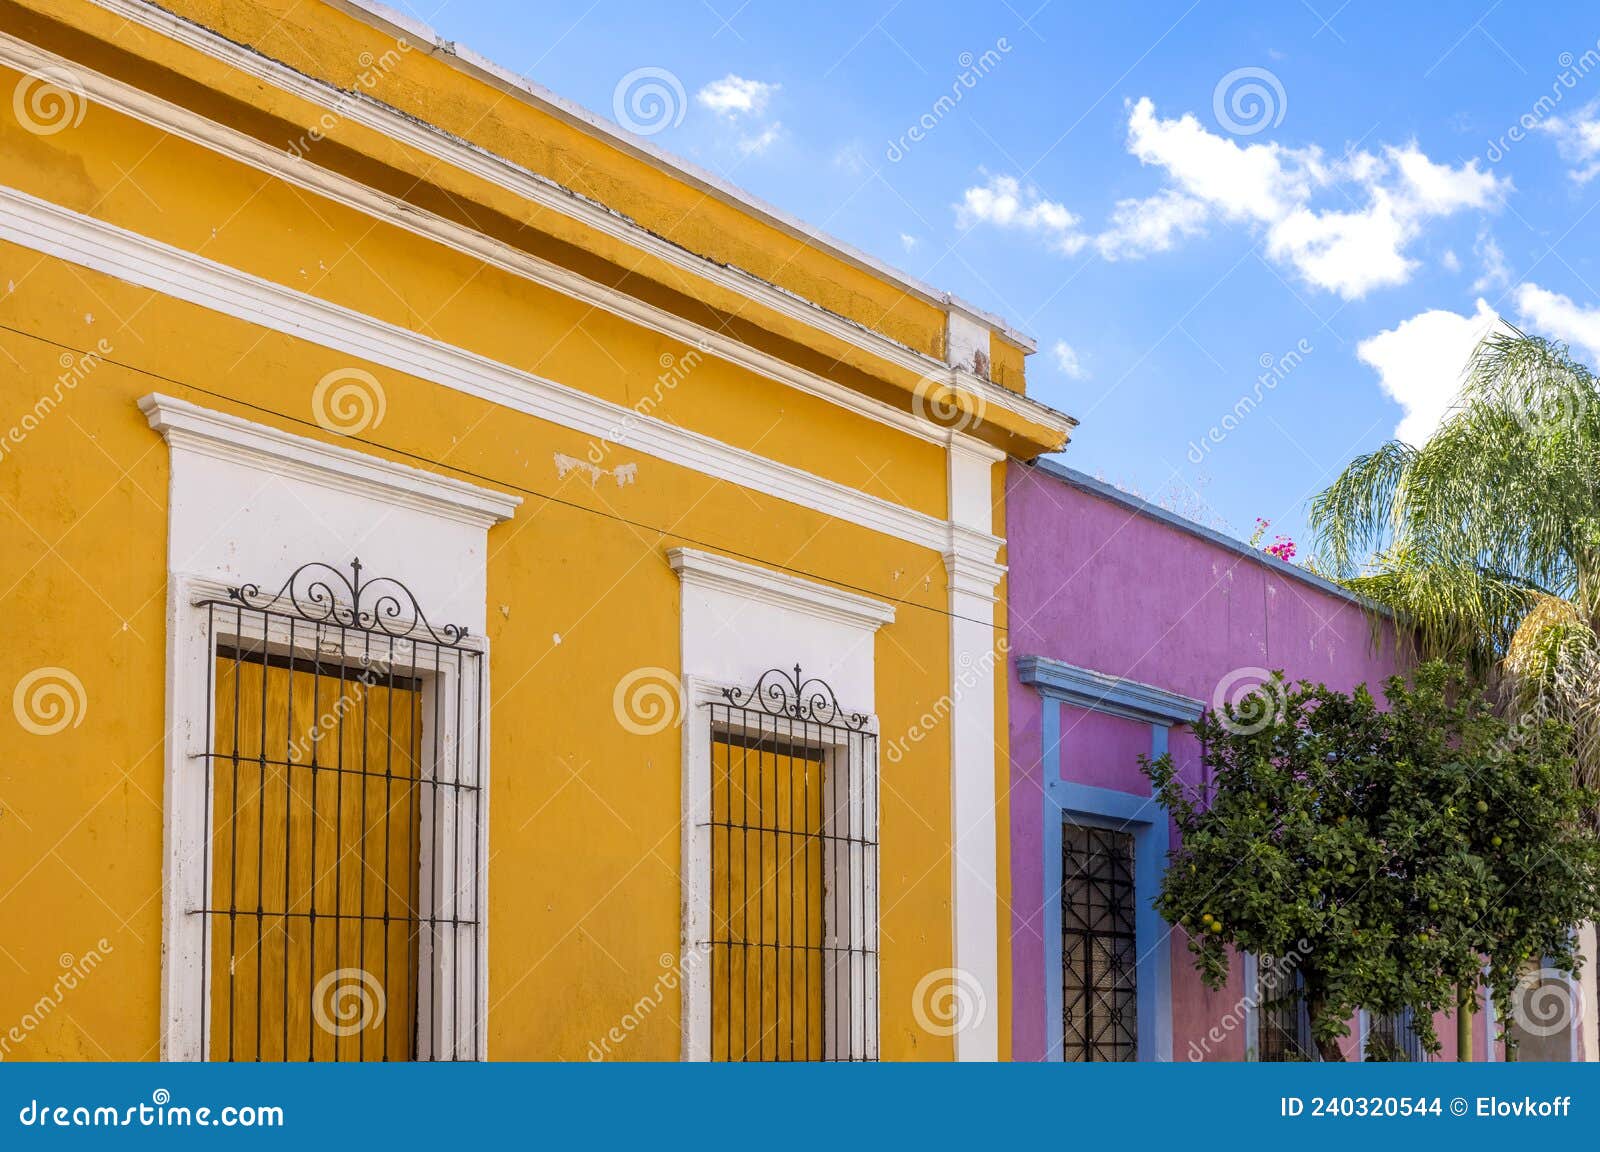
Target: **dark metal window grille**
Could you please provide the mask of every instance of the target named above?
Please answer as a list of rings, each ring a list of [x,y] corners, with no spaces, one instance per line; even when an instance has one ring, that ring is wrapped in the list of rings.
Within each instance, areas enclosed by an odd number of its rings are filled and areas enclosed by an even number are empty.
[[[1312,1062],[1321,1059],[1312,1037],[1309,1011],[1304,994],[1302,977],[1289,961],[1263,956],[1257,960],[1257,1008],[1258,1032],[1257,1059],[1262,1062]]]
[[[482,657],[461,627],[431,627],[411,591],[391,578],[363,579],[359,559],[347,575],[321,562],[303,565],[271,596],[248,584],[201,604],[213,644],[204,764],[207,800],[205,907],[207,974],[198,992],[210,1059],[227,1061],[473,1059],[480,1053],[482,793]]]
[[[1134,838],[1130,833],[1082,825],[1063,819],[1062,923],[1064,1060],[1082,1062],[1137,1060],[1137,1042]]]
[[[1428,1055],[1414,1027],[1414,1018],[1412,1010],[1406,1009],[1400,1012],[1369,1017],[1367,1044],[1369,1052],[1376,1050],[1384,1054],[1384,1058],[1401,1060],[1409,1062],[1424,1062],[1428,1060]]]
[[[749,690],[729,689],[709,707],[711,761],[711,1057],[729,1061],[876,1060],[878,1055],[878,840],[877,738],[864,715],[844,712],[828,684],[802,675],[798,665],[792,673],[770,669]]]

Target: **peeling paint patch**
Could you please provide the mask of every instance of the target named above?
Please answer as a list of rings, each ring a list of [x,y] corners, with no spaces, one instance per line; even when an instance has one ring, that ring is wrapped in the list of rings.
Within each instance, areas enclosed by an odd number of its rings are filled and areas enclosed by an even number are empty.
[[[565,479],[572,471],[578,471],[587,475],[592,486],[596,485],[602,476],[610,476],[614,478],[618,488],[636,483],[638,468],[637,463],[620,464],[613,469],[606,469],[587,461],[560,453],[555,453],[554,460],[559,479]]]

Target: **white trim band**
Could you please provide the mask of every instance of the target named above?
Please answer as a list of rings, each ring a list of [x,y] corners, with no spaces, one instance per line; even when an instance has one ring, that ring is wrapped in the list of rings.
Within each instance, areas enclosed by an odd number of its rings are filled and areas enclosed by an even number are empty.
[[[891,605],[871,598],[697,549],[673,548],[668,551],[669,563],[685,586],[719,590],[810,616],[875,631],[895,620],[895,608]]]
[[[942,553],[956,547],[952,524],[596,397],[588,393],[277,284],[5,186],[0,186],[0,240],[53,256],[139,286],[543,419],[552,423]],[[986,535],[984,545],[993,556],[1003,541]]]
[[[512,517],[523,499],[348,449],[336,447],[158,393],[150,393],[137,402],[152,428],[161,433],[170,445],[316,484],[433,514],[483,529]]]
[[[361,93],[342,91],[141,0],[94,0],[99,6],[316,106],[340,120],[358,124],[558,214],[581,223],[653,257],[895,365],[961,390],[975,391],[985,403],[1068,434],[1075,420],[990,380],[954,371],[951,366],[797,295],[733,267],[717,263],[658,236],[621,215],[507,159],[465,142]]]

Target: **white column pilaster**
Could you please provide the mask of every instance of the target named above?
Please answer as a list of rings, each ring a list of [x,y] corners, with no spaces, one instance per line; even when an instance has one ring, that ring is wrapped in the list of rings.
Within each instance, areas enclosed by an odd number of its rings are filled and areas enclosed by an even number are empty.
[[[966,989],[981,992],[981,1009],[968,1013],[964,1026],[955,1034],[956,1058],[963,1061],[996,1061],[1000,1018],[997,822],[1003,817],[996,796],[996,589],[1005,569],[995,561],[1002,541],[993,535],[993,465],[1003,456],[983,446],[965,441],[951,444],[949,455],[950,548],[945,552],[951,639],[952,898],[954,965]]]

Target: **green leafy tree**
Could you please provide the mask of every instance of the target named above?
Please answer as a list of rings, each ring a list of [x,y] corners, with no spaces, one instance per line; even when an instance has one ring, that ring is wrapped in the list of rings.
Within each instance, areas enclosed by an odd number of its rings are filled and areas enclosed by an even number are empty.
[[[1199,794],[1182,782],[1169,755],[1143,765],[1182,834],[1156,905],[1164,918],[1185,932],[1198,969],[1210,987],[1223,985],[1232,948],[1292,961],[1299,975],[1317,1048],[1325,1060],[1340,1060],[1339,1042],[1358,1006],[1380,1014],[1411,1008],[1424,1046],[1435,1052],[1434,1013],[1459,1008],[1461,989],[1476,990],[1484,961],[1499,1004],[1509,1005],[1521,965],[1540,956],[1571,972],[1578,961],[1568,927],[1600,913],[1600,851],[1584,820],[1593,798],[1572,781],[1569,733],[1552,719],[1514,728],[1496,715],[1460,672],[1435,662],[1417,670],[1413,687],[1397,676],[1387,683],[1385,711],[1363,686],[1348,694],[1304,682],[1290,687],[1278,673],[1256,696],[1196,722],[1207,783]]]
[[[1310,506],[1309,519],[1320,548],[1319,568],[1374,603],[1390,608],[1419,645],[1422,658],[1466,662],[1512,715],[1560,719],[1572,732],[1575,770],[1586,786],[1600,786],[1600,382],[1564,345],[1513,331],[1493,333],[1474,351],[1456,405],[1435,433],[1420,447],[1396,440],[1354,460]]]

